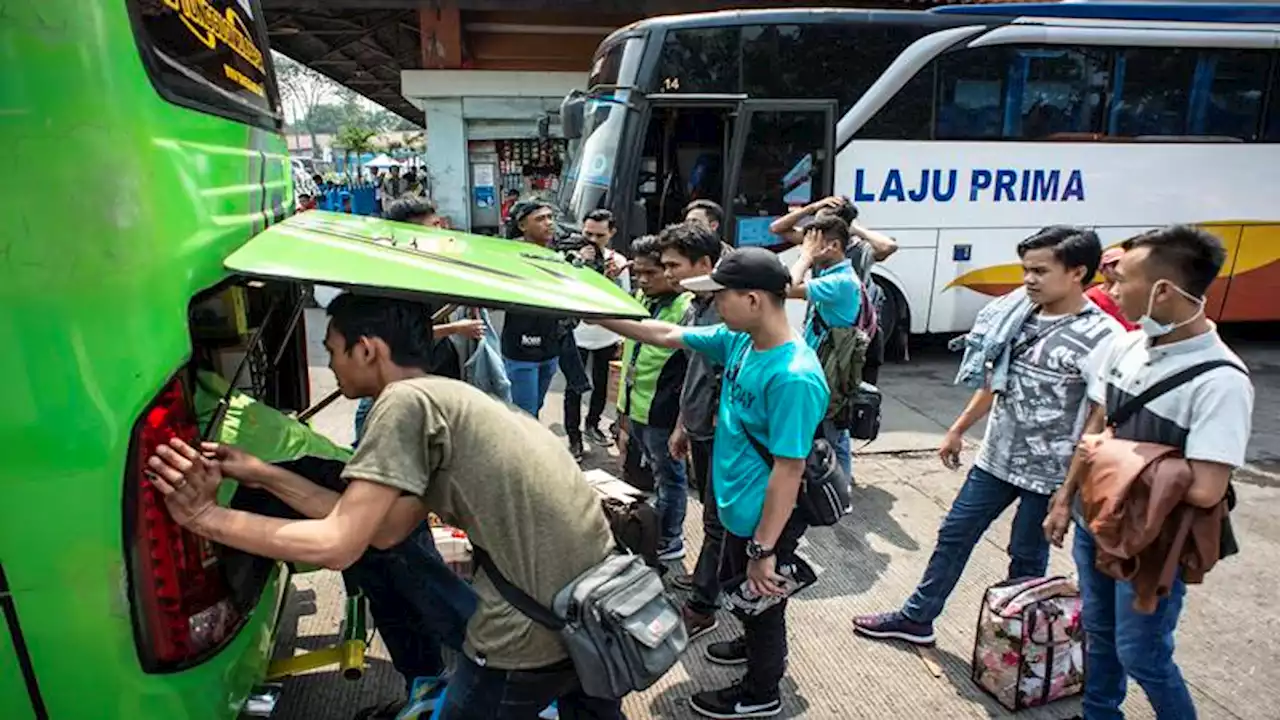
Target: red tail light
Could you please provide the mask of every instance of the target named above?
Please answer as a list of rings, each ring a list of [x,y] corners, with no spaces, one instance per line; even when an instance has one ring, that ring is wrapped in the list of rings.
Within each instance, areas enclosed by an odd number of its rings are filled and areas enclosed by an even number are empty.
[[[158,446],[176,437],[193,444],[199,441],[199,430],[182,380],[175,378],[143,414],[132,435],[132,455],[125,486],[126,538],[129,548],[130,580],[139,653],[145,670],[152,672],[175,670],[191,665],[221,645],[239,625],[240,615],[234,606],[216,550],[210,542],[181,528],[169,516],[162,496],[144,475],[147,461]]]

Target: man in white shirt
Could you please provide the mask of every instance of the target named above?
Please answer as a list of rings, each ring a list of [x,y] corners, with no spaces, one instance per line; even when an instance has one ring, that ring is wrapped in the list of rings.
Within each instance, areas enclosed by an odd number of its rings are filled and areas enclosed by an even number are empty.
[[[1195,478],[1183,501],[1190,505],[1212,509],[1228,497],[1232,469],[1243,465],[1250,433],[1254,391],[1243,362],[1222,342],[1213,323],[1204,316],[1205,295],[1227,258],[1221,242],[1206,231],[1188,226],[1173,226],[1138,235],[1124,243],[1125,253],[1115,267],[1111,293],[1126,317],[1137,324],[1140,330],[1115,338],[1088,374],[1089,415],[1085,424],[1085,438],[1101,432],[1120,408],[1163,379],[1206,363],[1216,363],[1137,409],[1113,429],[1116,438],[1177,446],[1189,462]],[[1047,538],[1060,547],[1073,514],[1076,522],[1073,552],[1078,569],[1088,653],[1083,715],[1091,720],[1120,720],[1129,677],[1143,689],[1158,718],[1196,718],[1194,703],[1174,658],[1174,636],[1186,589],[1180,577],[1150,615],[1134,610],[1135,591],[1129,582],[1116,580],[1096,569],[1096,544],[1084,523],[1076,491],[1087,470],[1076,453],[1064,484],[1054,496],[1044,527]],[[1228,521],[1224,523],[1222,556],[1236,552]]]

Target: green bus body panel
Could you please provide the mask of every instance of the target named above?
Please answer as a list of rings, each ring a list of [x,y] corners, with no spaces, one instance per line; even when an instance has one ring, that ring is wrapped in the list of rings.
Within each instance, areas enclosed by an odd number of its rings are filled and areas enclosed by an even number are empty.
[[[555,253],[528,243],[331,212],[311,211],[294,216],[265,230],[227,258],[227,269],[252,277],[299,279],[349,288],[477,306],[553,312],[585,317],[648,317],[643,306],[605,277],[590,269],[574,267]]]
[[[0,473],[0,551],[43,697],[52,718],[225,720],[236,717],[235,709],[260,677],[271,646],[284,579],[277,572],[242,631],[216,655],[188,671],[150,676],[139,668],[126,581],[123,518],[125,471],[132,428],[142,411],[191,355],[187,313],[190,298],[228,278],[224,259],[293,205],[286,145],[279,134],[174,105],[159,96],[143,65],[124,0],[0,0],[0,129],[10,170],[0,174],[0,344],[0,374],[6,385],[0,428],[6,458]],[[28,700],[20,680],[16,698],[6,677],[0,707],[22,707]]]
[[[13,641],[3,617],[0,617],[0,718],[7,720],[37,720],[29,700]]]

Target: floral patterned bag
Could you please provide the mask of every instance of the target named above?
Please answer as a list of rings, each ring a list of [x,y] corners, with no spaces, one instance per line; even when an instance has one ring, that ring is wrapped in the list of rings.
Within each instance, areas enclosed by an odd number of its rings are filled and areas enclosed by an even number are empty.
[[[1014,711],[1044,705],[1082,692],[1084,685],[1084,635],[1081,619],[1082,602],[1076,584],[1068,578],[1056,576],[1010,580],[988,588],[978,619],[973,661],[973,680],[1007,709]]]

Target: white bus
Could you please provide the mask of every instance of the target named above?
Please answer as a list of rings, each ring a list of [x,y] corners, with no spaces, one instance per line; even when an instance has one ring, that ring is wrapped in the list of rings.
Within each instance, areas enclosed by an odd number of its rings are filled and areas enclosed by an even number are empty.
[[[873,271],[893,304],[886,320],[894,344],[904,349],[907,334],[965,331],[986,300],[1022,282],[1015,244],[1042,226],[1059,223],[1093,226],[1109,245],[1144,230],[1174,222],[1197,223],[1220,235],[1231,257],[1210,294],[1209,315],[1223,321],[1276,320],[1280,309],[1266,298],[1280,276],[1280,6],[1203,3],[1034,3],[948,7],[926,12],[795,8],[649,18],[611,34],[597,52],[585,92],[566,97],[561,122],[578,139],[559,193],[563,211],[571,221],[600,206],[616,212],[626,238],[676,222],[686,202],[707,197],[726,208],[726,238],[737,245],[778,243],[767,225],[790,208],[834,193],[852,197],[866,225],[895,236],[901,249]]]

